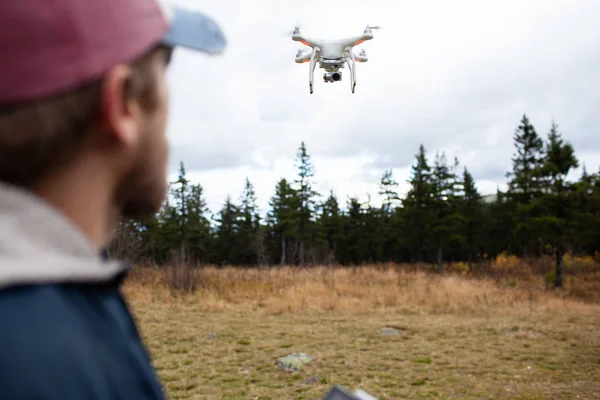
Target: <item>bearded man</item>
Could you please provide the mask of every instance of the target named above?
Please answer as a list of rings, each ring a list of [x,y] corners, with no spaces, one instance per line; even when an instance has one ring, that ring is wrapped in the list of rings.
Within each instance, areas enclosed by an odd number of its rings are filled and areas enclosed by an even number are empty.
[[[166,132],[169,104],[166,71],[174,47],[181,46],[209,54],[221,54],[226,44],[221,28],[209,17],[201,13],[167,6],[159,0],[0,0],[0,252],[0,399],[105,400],[163,399],[165,395],[119,288],[129,269],[125,263],[105,261],[100,255],[123,217],[143,218],[159,211],[167,192],[168,143]]]

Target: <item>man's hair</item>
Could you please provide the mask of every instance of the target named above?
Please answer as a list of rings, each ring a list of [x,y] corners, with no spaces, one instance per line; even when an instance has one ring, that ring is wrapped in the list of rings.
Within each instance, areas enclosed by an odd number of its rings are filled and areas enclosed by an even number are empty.
[[[101,92],[103,77],[66,93],[51,97],[16,105],[0,106],[0,181],[23,187],[28,187],[34,184],[46,173],[67,163],[76,153],[86,135],[98,120],[101,110]],[[158,45],[132,62],[133,73],[124,93],[125,98],[138,98],[146,111],[151,111],[157,104],[157,83],[152,71],[152,58],[159,52],[167,51],[168,56],[170,50]]]

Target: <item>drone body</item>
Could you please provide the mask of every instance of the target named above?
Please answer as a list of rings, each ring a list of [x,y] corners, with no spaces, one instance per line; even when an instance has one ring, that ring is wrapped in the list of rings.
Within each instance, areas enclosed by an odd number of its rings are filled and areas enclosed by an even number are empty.
[[[373,39],[372,29],[378,29],[378,27],[371,27],[367,25],[362,35],[344,39],[332,40],[324,40],[309,38],[303,35],[298,27],[295,28],[292,35],[292,39],[312,48],[306,51],[299,50],[295,59],[295,63],[310,63],[309,70],[309,85],[310,93],[313,94],[314,71],[317,65],[325,71],[323,78],[325,82],[336,82],[341,81],[342,77],[341,69],[348,65],[350,72],[350,82],[352,94],[355,92],[356,82],[356,62],[367,62],[368,58],[364,49],[359,53],[355,53],[353,48],[367,40]]]

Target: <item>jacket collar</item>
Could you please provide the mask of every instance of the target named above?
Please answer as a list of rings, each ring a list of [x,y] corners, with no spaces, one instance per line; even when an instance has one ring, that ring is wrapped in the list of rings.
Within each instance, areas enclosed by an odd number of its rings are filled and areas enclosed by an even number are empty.
[[[101,259],[82,232],[69,221],[58,211],[38,197],[28,191],[0,182],[0,288],[18,284],[55,283],[77,282],[84,283],[98,283],[105,282],[118,278],[129,269],[125,263],[105,261]]]

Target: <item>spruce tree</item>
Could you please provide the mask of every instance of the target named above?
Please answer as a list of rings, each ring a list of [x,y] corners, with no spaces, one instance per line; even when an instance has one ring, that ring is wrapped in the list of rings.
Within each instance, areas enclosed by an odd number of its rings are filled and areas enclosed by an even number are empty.
[[[542,138],[538,134],[526,115],[523,115],[521,122],[514,134],[513,139],[516,152],[511,159],[513,166],[512,171],[506,174],[509,179],[509,192],[512,198],[517,202],[523,204],[529,204],[535,198],[541,196],[541,168],[543,161],[543,153],[544,143]]]
[[[232,202],[230,195],[227,195],[225,202],[223,206],[214,219],[217,223],[213,248],[214,258],[214,262],[220,265],[233,265],[239,263],[240,258],[237,251],[240,249],[239,238],[239,228],[238,223],[240,212],[238,206]]]
[[[339,260],[338,254],[343,237],[342,222],[342,215],[337,198],[331,190],[328,197],[323,203],[321,207],[321,213],[318,222],[320,239],[325,243],[327,249],[326,260],[327,264],[330,265]]]
[[[149,232],[153,232],[152,237],[152,246],[155,250],[155,254],[159,254],[158,261],[164,263],[173,261],[174,256],[181,251],[181,223],[177,205],[175,202],[176,189],[173,183],[169,184],[169,194],[163,207],[158,214],[157,219],[149,228]]]
[[[463,178],[462,182],[463,190],[463,212],[465,224],[465,232],[467,247],[467,262],[470,271],[472,268],[472,260],[474,251],[481,233],[480,229],[483,218],[482,211],[481,197],[475,185],[475,181],[465,165],[463,172]]]
[[[305,254],[307,234],[310,229],[310,224],[314,213],[315,197],[320,194],[313,189],[313,184],[312,179],[314,175],[314,168],[312,164],[311,158],[308,153],[304,142],[302,141],[296,156],[296,167],[298,172],[298,176],[295,182],[298,186],[296,190],[299,198],[299,229],[300,251],[299,255],[300,259],[300,267],[305,265]]]
[[[164,219],[165,229],[172,238],[167,240],[172,243],[169,250],[175,250],[175,242],[178,249],[178,261],[188,263],[206,262],[208,258],[208,251],[210,244],[210,233],[209,211],[204,198],[203,189],[200,184],[192,184],[187,177],[183,162],[181,162],[177,181],[171,183],[171,199],[165,208]]]
[[[367,253],[364,232],[365,222],[364,224],[363,206],[356,196],[352,196],[347,199],[347,216],[345,220],[345,226],[344,228],[345,234],[344,253],[343,255],[345,262],[353,265],[359,265],[365,260]]]
[[[383,197],[382,208],[385,214],[391,214],[397,205],[397,203],[400,199],[397,190],[398,186],[398,182],[395,181],[392,170],[386,170],[383,175],[380,181],[379,186],[379,190],[378,194]]]
[[[376,207],[372,204],[371,196],[367,193],[367,200],[362,215],[364,227],[363,227],[361,240],[365,243],[365,258],[363,261],[370,263],[380,262],[383,258],[383,245],[385,241],[385,233],[382,229],[382,221],[389,218],[387,216],[383,217],[381,210]]]
[[[597,245],[600,241],[600,234],[597,227],[600,226],[600,199],[598,187],[598,174],[589,174],[584,163],[582,174],[579,179],[574,185],[575,208],[574,223],[577,228],[573,241],[573,247],[582,252],[592,254],[598,249]]]
[[[432,192],[431,207],[433,217],[431,223],[431,230],[435,244],[436,252],[436,261],[438,272],[441,271],[442,263],[444,259],[444,252],[446,251],[452,235],[457,231],[458,221],[460,217],[456,195],[457,185],[455,169],[458,163],[457,159],[454,168],[447,164],[445,153],[436,153],[433,171],[431,178]]]
[[[188,232],[189,228],[188,223],[188,209],[189,187],[190,182],[186,176],[186,171],[183,162],[180,162],[180,165],[178,179],[172,183],[173,187],[174,208],[171,211],[171,218],[175,218],[178,229],[178,236],[179,252],[178,257],[181,262],[188,262],[188,256],[187,252],[188,242]]]
[[[431,228],[435,218],[432,210],[433,198],[433,189],[431,169],[427,161],[425,147],[421,143],[415,162],[412,167],[411,176],[409,180],[410,188],[406,196],[403,201],[404,230],[407,236],[406,242],[410,246],[413,258],[416,262],[424,262],[431,243]]]
[[[569,143],[565,143],[558,131],[558,126],[553,122],[547,139],[544,163],[541,169],[543,180],[546,184],[544,196],[535,200],[535,205],[540,211],[538,216],[533,219],[538,225],[542,237],[554,247],[555,257],[555,287],[563,287],[563,265],[564,248],[570,232],[575,230],[572,225],[576,209],[575,198],[571,189],[571,185],[566,182],[566,178],[571,169],[578,167],[578,161],[574,154],[573,148]]]
[[[270,208],[267,217],[272,245],[271,247],[273,254],[277,255],[280,261],[280,265],[283,266],[292,261],[288,257],[291,245],[293,245],[297,238],[298,224],[298,213],[299,203],[298,194],[284,177],[278,181],[275,189],[275,193],[269,201]]]
[[[184,222],[186,229],[186,240],[188,251],[187,260],[193,264],[204,264],[208,262],[210,257],[209,252],[211,242],[210,211],[205,200],[203,187],[198,183],[189,185],[186,200],[186,214]]]
[[[514,233],[516,242],[521,244],[521,248],[524,255],[529,256],[539,236],[532,227],[532,220],[535,216],[535,211],[532,205],[533,201],[542,195],[541,167],[543,162],[543,150],[544,144],[526,115],[523,115],[521,122],[514,134],[514,144],[516,152],[511,159],[513,164],[512,171],[506,175],[510,178],[508,193],[514,204]]]
[[[381,212],[376,214],[380,217],[378,220],[378,232],[381,248],[381,253],[382,261],[389,261],[393,259],[396,252],[396,247],[399,241],[398,238],[400,231],[399,225],[397,223],[398,210],[400,199],[398,192],[398,182],[394,179],[392,169],[385,171],[380,181],[378,194],[383,197]]]
[[[514,227],[514,214],[515,206],[509,195],[498,188],[495,195],[495,200],[489,203],[483,204],[482,211],[484,215],[484,221],[482,229],[482,236],[481,241],[483,242],[484,256],[494,257],[501,253],[506,251],[513,252],[515,248]]]
[[[260,246],[259,240],[260,218],[254,187],[246,177],[244,188],[240,200],[239,226],[240,244],[240,263],[247,265],[254,265],[258,263],[258,252],[257,250]]]

